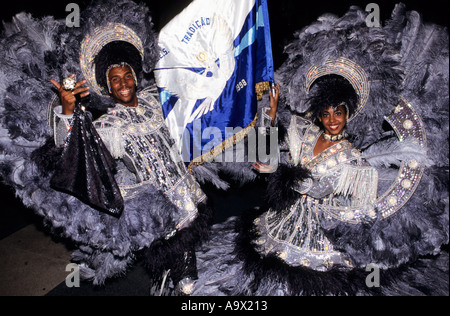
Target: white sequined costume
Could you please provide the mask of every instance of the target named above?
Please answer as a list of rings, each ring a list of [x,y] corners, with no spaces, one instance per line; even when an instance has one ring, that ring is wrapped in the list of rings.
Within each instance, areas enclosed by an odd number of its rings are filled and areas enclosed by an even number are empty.
[[[158,57],[157,40],[148,6],[127,0],[115,2],[94,1],[80,13],[80,28],[67,28],[65,20],[48,17],[37,19],[26,13],[17,14],[11,23],[5,23],[5,31],[0,38],[0,56],[2,60],[0,67],[0,119],[2,180],[13,187],[17,196],[28,207],[41,217],[50,232],[65,239],[73,247],[72,260],[79,264],[81,277],[95,284],[102,284],[110,278],[123,275],[137,259],[137,255],[152,246],[167,242],[157,256],[150,258],[165,268],[168,260],[174,263],[173,257],[182,258],[187,251],[192,252],[195,243],[205,237],[207,216],[203,216],[207,201],[197,182],[186,170],[181,158],[172,148],[173,143],[165,126],[151,73]],[[50,78],[60,82],[74,72],[79,80],[86,79],[91,88],[90,101],[82,100],[87,111],[106,114],[94,123],[108,150],[116,160],[118,173],[114,176],[124,199],[124,209],[119,218],[91,207],[75,197],[53,189],[49,184],[61,158],[61,149],[54,144],[64,145],[71,117],[58,114],[54,117],[54,106],[59,102],[59,94],[51,87]],[[123,39],[138,49],[142,64],[137,74],[138,108],[127,108],[114,104],[108,93],[102,95],[96,90],[94,58],[106,43]],[[158,270],[156,277],[161,276]]]

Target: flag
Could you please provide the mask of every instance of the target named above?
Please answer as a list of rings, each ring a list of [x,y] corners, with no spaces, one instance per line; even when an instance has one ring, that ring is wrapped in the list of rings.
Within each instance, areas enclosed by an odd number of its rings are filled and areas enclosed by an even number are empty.
[[[273,82],[274,74],[267,0],[195,0],[161,30],[159,37],[160,58],[155,69],[155,77],[159,92],[165,119],[176,145],[187,163],[199,163],[210,160],[236,141],[244,137],[249,128],[254,128],[257,113],[256,84],[264,82]]]

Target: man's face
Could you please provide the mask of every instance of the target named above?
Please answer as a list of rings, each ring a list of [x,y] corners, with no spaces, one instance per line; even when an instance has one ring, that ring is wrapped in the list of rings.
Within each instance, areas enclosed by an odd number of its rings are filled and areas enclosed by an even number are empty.
[[[111,91],[111,95],[117,103],[127,106],[134,107],[138,105],[137,101],[136,90],[136,84],[134,78],[133,73],[130,67],[125,65],[126,66],[116,67],[112,68],[109,73],[108,78],[110,85]]]

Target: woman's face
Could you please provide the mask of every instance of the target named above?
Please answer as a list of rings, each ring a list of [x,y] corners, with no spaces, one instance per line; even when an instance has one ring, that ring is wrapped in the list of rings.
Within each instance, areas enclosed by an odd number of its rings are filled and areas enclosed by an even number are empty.
[[[347,117],[345,108],[342,104],[336,108],[329,107],[329,108],[325,110],[320,118],[323,125],[325,134],[333,136],[339,135],[345,127],[347,122]]]

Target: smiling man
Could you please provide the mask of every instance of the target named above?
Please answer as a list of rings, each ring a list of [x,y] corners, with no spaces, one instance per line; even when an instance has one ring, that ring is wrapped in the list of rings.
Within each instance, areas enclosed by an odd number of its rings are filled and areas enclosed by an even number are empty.
[[[96,223],[87,227],[82,223],[76,224],[83,228],[84,233],[77,258],[81,266],[81,274],[94,279],[94,283],[103,283],[105,279],[124,272],[126,266],[134,256],[134,252],[146,249],[147,266],[158,283],[160,276],[164,281],[168,275],[179,293],[189,294],[197,277],[194,247],[203,231],[207,230],[207,220],[210,208],[206,206],[206,197],[199,185],[186,168],[165,124],[157,91],[154,86],[141,89],[139,84],[143,76],[143,59],[144,51],[135,33],[124,24],[109,24],[96,30],[92,36],[87,35],[81,50],[81,66],[85,80],[76,81],[74,74],[65,79],[62,84],[54,80],[50,80],[59,92],[61,103],[54,111],[55,141],[58,146],[65,146],[71,128],[73,114],[78,100],[88,105],[84,98],[93,93],[112,98],[114,106],[109,108],[106,113],[92,123],[112,157],[116,159],[118,169],[115,178],[124,202],[124,211],[116,221],[86,206],[86,212],[95,219]],[[93,236],[102,235],[102,242],[91,243]],[[106,262],[103,257],[112,258],[113,262]]]
[[[109,69],[107,73],[110,91],[111,95],[117,103],[122,104],[126,106],[135,107],[138,105],[138,100],[136,94],[136,81],[134,73],[131,67],[127,63],[123,63],[119,65],[115,65]]]

